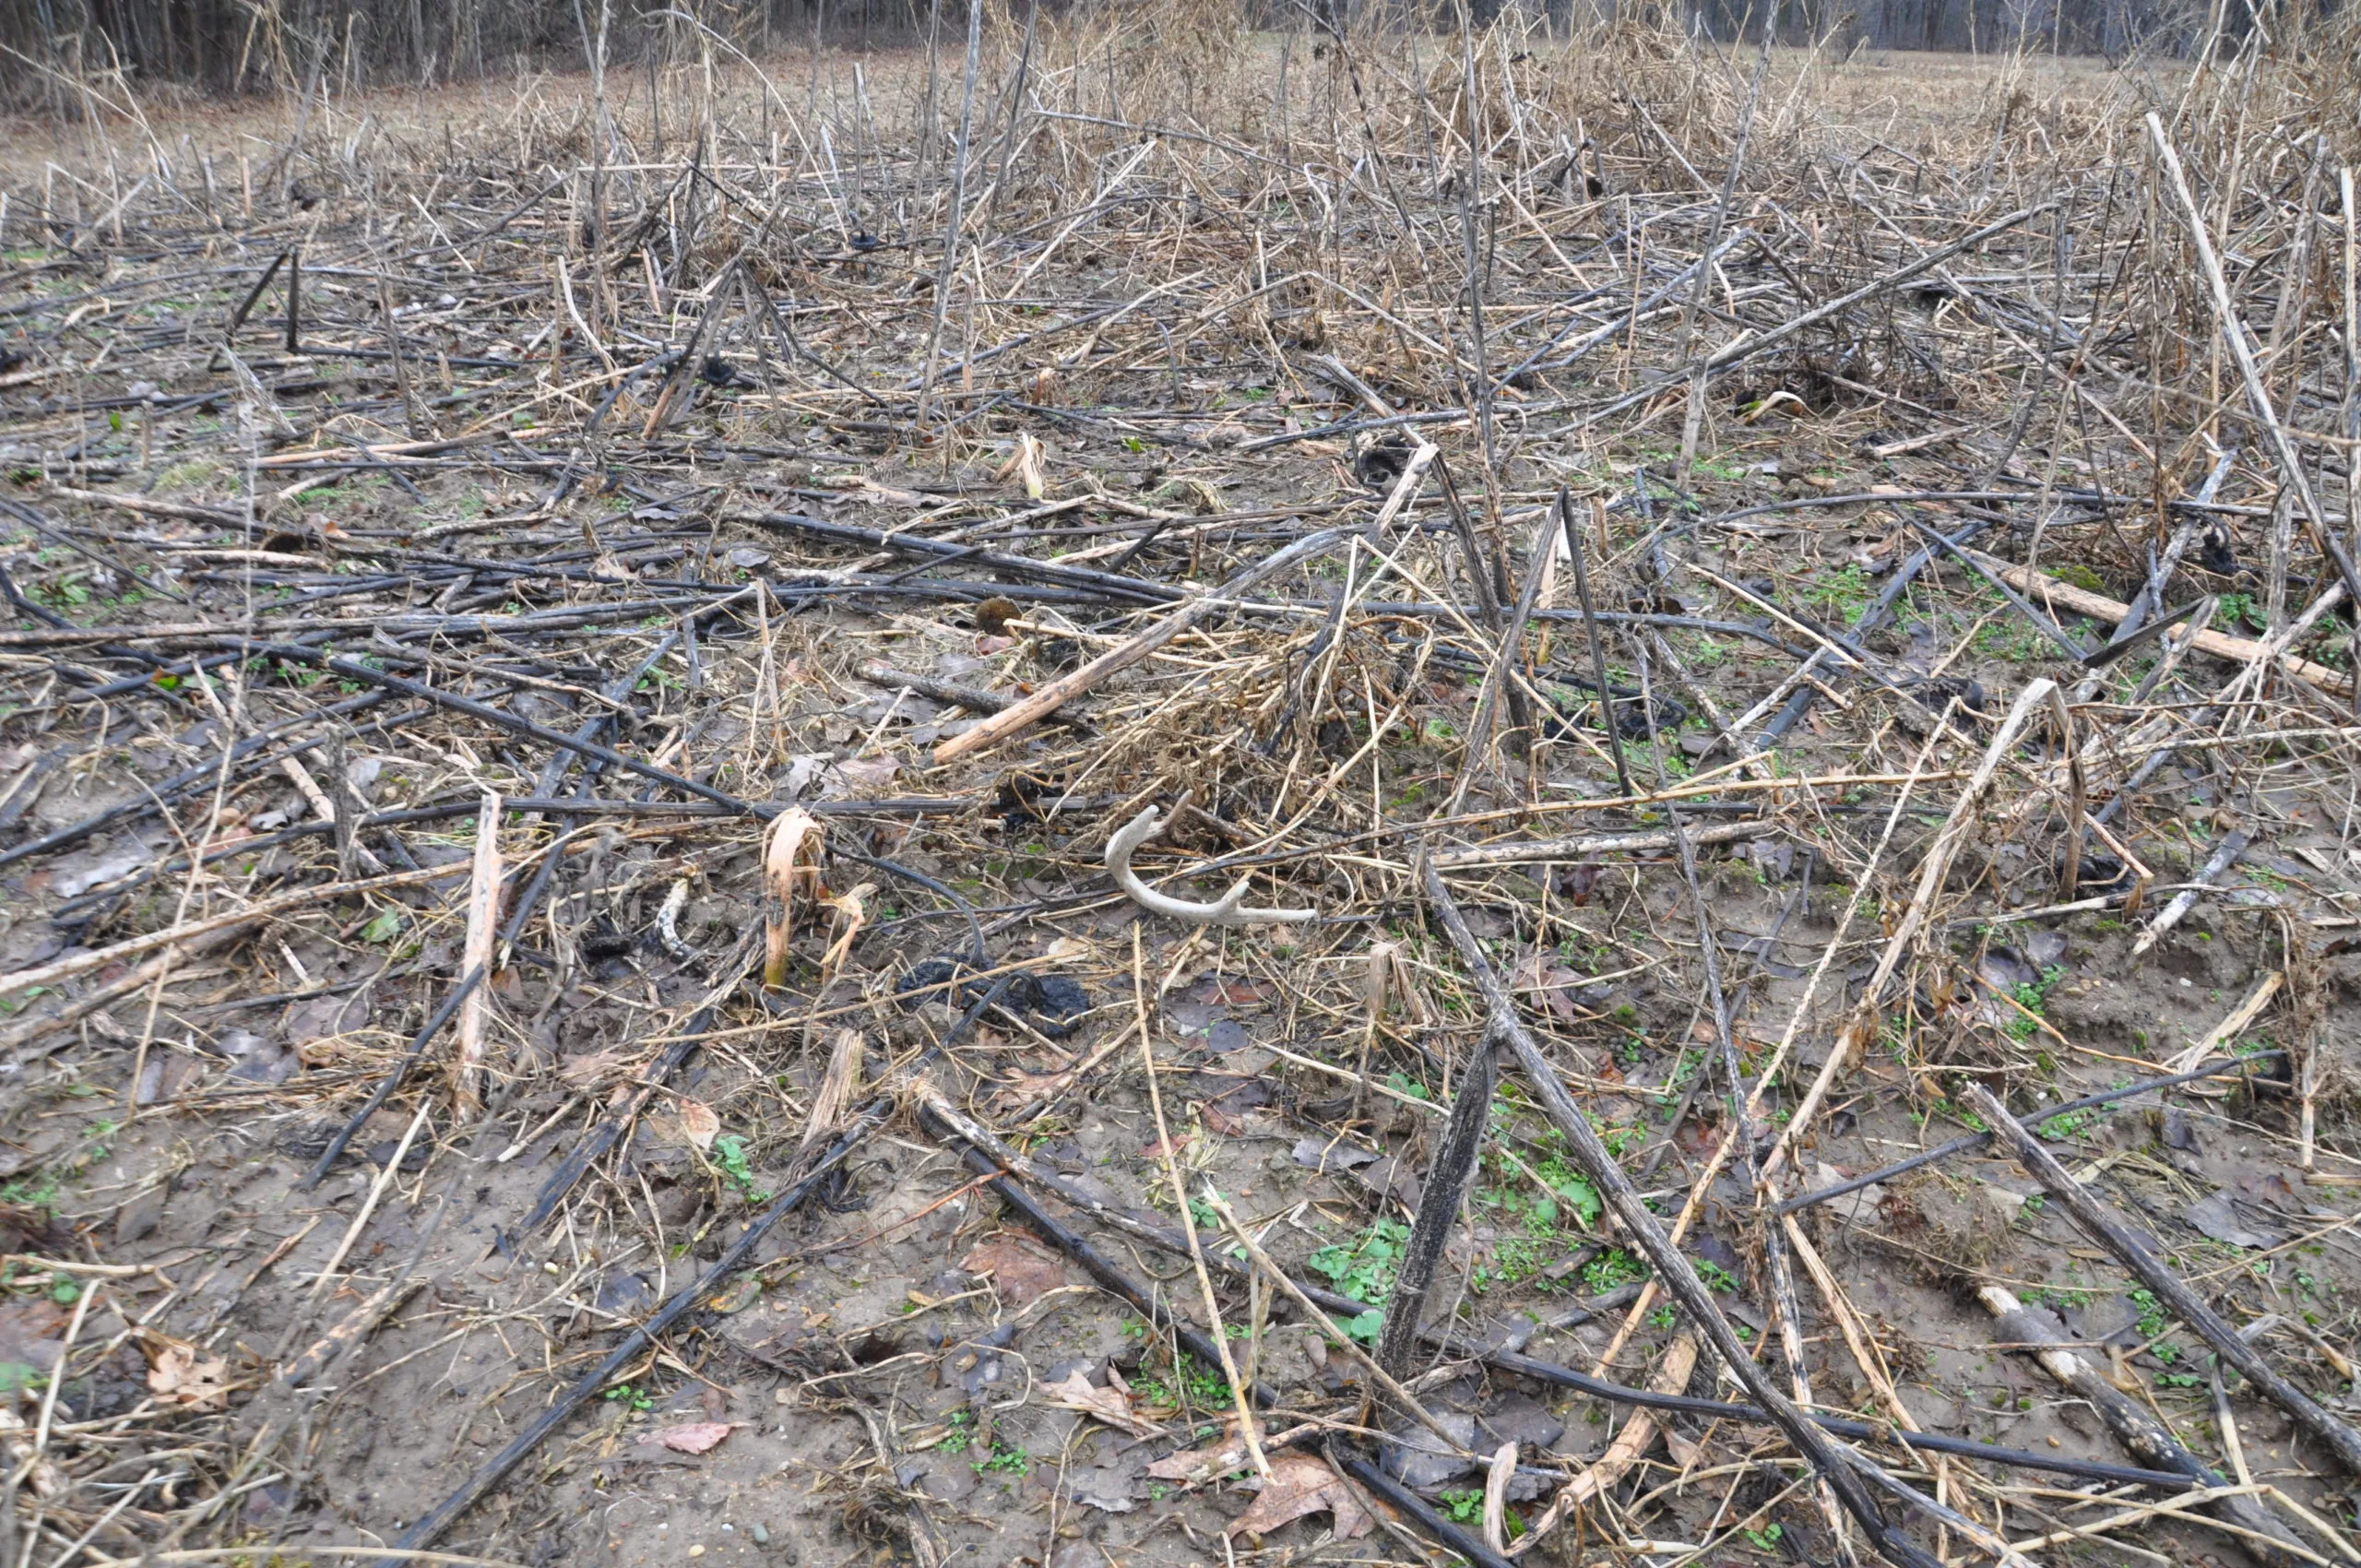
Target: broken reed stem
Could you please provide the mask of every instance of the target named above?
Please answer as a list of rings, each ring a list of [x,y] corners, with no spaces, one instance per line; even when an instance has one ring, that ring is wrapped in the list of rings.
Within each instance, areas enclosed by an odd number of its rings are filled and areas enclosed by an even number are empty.
[[[1159,1087],[1145,978],[1145,947],[1141,928],[1135,921],[1133,933],[1135,1021],[1160,1158],[1207,1316],[1208,1330],[1230,1389],[1243,1443],[1258,1475],[1267,1482],[1273,1472],[1261,1443],[1247,1389],[1235,1364],[1173,1149]]]
[[[2014,1153],[2021,1165],[2066,1206],[2080,1226],[2146,1285],[2166,1307],[2261,1393],[2286,1412],[2300,1429],[2326,1447],[2350,1474],[2361,1475],[2361,1433],[2319,1406],[2279,1373],[2177,1275],[2095,1194],[2073,1178],[1986,1087],[1970,1081],[1964,1090],[1979,1113]]]
[[[1626,764],[1619,723],[1614,714],[1614,706],[1585,558],[1586,551],[1575,521],[1567,486],[1560,485],[1555,500],[1556,514],[1571,560],[1586,633],[1601,719],[1620,793],[1627,797],[1635,793]],[[1652,739],[1656,734],[1653,715],[1645,716]],[[1643,710],[1647,700],[1644,692],[1643,697]]]
[[[502,864],[498,837],[502,802],[498,792],[486,791],[479,809],[461,965],[462,972],[491,972],[494,962],[502,878]],[[455,1111],[461,1120],[472,1120],[481,1110],[491,1004],[488,986],[481,984],[469,990],[460,1010],[456,1034],[453,1087]]]
[[[922,432],[927,426],[941,353],[941,347],[964,217],[968,147],[979,65],[984,0],[968,0],[967,30],[959,120],[955,148],[943,250],[934,281],[932,315],[913,428]],[[946,464],[950,456],[947,444],[944,454]]]

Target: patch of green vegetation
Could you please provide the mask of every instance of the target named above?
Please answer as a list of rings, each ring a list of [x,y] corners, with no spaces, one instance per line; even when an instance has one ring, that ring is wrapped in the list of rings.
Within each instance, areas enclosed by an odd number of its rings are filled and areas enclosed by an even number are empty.
[[[736,1134],[725,1134],[716,1138],[713,1147],[715,1161],[749,1201],[757,1204],[767,1202],[771,1194],[757,1185],[752,1173],[746,1142],[743,1137]]]
[[[1768,1553],[1775,1550],[1784,1534],[1783,1526],[1776,1523],[1771,1523],[1759,1529],[1747,1529],[1743,1531],[1748,1540],[1759,1550]]]
[[[1733,1293],[1737,1290],[1738,1282],[1727,1269],[1709,1260],[1696,1259],[1693,1265],[1700,1277],[1711,1290],[1722,1293]]]
[[[156,482],[158,490],[176,490],[200,485],[219,471],[219,465],[209,459],[191,458],[171,464],[160,472]]]
[[[2214,623],[2218,628],[2235,635],[2245,636],[2255,618],[2255,605],[2252,594],[2241,592],[2223,594],[2219,599]]]
[[[1333,1244],[1316,1251],[1306,1260],[1309,1268],[1330,1278],[1337,1291],[1358,1301],[1371,1305],[1382,1302],[1390,1293],[1410,1231],[1406,1223],[1381,1217],[1357,1242],[1349,1246]]]
[[[2169,1365],[2178,1360],[2181,1352],[2177,1346],[2161,1338],[2167,1326],[2168,1320],[2153,1292],[2145,1289],[2131,1290],[2128,1298],[2138,1314],[2136,1327],[2142,1340],[2149,1342],[2150,1352],[2158,1361]]]
[[[2043,1287],[2028,1290],[2025,1294],[2026,1299],[2058,1312],[2082,1307],[2095,1298],[2095,1292],[2088,1289],[2070,1288]]]
[[[961,1409],[953,1411],[947,1418],[948,1432],[937,1446],[950,1453],[963,1453],[968,1450],[975,1439],[973,1411]]]
[[[2047,569],[2052,576],[2089,592],[2101,595],[2106,593],[2106,586],[2103,578],[2092,568],[2081,563],[2048,564]]]
[[[1030,1458],[1023,1447],[1005,1443],[996,1439],[988,1456],[970,1462],[978,1473],[997,1473],[1022,1477],[1030,1473]]]
[[[2037,980],[2020,982],[2012,988],[2011,994],[2023,1011],[2010,1016],[2005,1025],[2006,1032],[2014,1039],[2028,1039],[2039,1030],[2038,1019],[2044,1016],[2047,996],[2066,972],[2060,966],[2051,966],[2045,968]]]
[[[607,1401],[620,1404],[631,1411],[643,1412],[653,1408],[654,1399],[648,1393],[626,1383],[606,1391],[604,1397]]]
[[[1992,658],[2013,663],[2032,662],[2043,657],[2049,645],[2042,636],[2011,611],[1987,622],[1975,634],[1975,644],[1979,651]]]
[[[1697,670],[1703,671],[1714,670],[1727,662],[1731,656],[1729,649],[1715,640],[1711,635],[1701,632],[1691,635],[1684,644],[1689,663]]]
[[[1587,1293],[1594,1295],[1603,1294],[1624,1285],[1641,1282],[1648,1277],[1649,1271],[1645,1264],[1621,1248],[1610,1248],[1584,1267],[1583,1276]]]
[[[1481,1524],[1484,1506],[1484,1493],[1481,1490],[1447,1489],[1437,1494],[1442,1515],[1454,1523],[1464,1525]]]
[[[1873,597],[1868,577],[1860,565],[1848,564],[1809,589],[1805,596],[1809,603],[1850,624],[1868,605]]]
[[[2091,1107],[2050,1117],[2037,1123],[2035,1129],[2039,1135],[2050,1141],[2062,1141],[2077,1137],[2096,1122],[2103,1113],[2103,1108]]]

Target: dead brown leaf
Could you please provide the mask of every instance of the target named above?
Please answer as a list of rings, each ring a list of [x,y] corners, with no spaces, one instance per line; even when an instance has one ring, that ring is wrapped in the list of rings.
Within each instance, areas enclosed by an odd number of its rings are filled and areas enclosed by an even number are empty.
[[[1310,1513],[1331,1511],[1337,1538],[1353,1539],[1371,1528],[1373,1522],[1351,1488],[1323,1459],[1307,1453],[1286,1451],[1271,1458],[1272,1472],[1246,1513],[1228,1526],[1224,1533],[1233,1537],[1242,1533],[1262,1536]]]
[[[625,1070],[636,1058],[637,1053],[622,1050],[608,1050],[564,1057],[558,1063],[559,1074],[568,1084],[578,1088],[588,1087],[610,1075]]]
[[[1076,1410],[1138,1437],[1156,1436],[1164,1429],[1136,1415],[1124,1393],[1113,1387],[1098,1387],[1091,1384],[1084,1372],[1075,1371],[1061,1383],[1044,1384],[1041,1391],[1047,1403],[1063,1408]]]
[[[991,1277],[1001,1299],[1013,1308],[1021,1308],[1048,1292],[1068,1283],[1062,1262],[1044,1256],[1007,1237],[979,1243],[959,1265],[967,1272]]]
[[[1017,1111],[1064,1087],[1068,1075],[1061,1072],[1037,1074],[1014,1068],[1010,1079],[996,1089],[991,1097],[991,1103],[1002,1111]]]
[[[1223,1439],[1215,1444],[1173,1454],[1148,1465],[1144,1473],[1151,1479],[1180,1481],[1191,1485],[1203,1484],[1244,1467],[1248,1461],[1247,1450],[1233,1419]]]
[[[147,1382],[151,1392],[167,1403],[192,1409],[208,1410],[226,1408],[228,1397],[228,1369],[223,1359],[201,1357],[194,1346],[176,1340],[164,1340],[154,1348]]]
[[[734,1424],[726,1422],[700,1422],[675,1425],[658,1429],[642,1436],[638,1441],[642,1446],[657,1446],[689,1455],[702,1455],[716,1447],[734,1431]]]
[[[676,1120],[680,1138],[703,1152],[710,1150],[720,1130],[720,1121],[717,1112],[701,1101],[683,1098],[678,1101]]]

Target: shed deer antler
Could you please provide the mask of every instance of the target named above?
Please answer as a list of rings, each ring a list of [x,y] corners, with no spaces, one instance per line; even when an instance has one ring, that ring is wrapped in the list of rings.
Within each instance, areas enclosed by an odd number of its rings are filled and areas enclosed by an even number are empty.
[[[1197,924],[1240,927],[1251,924],[1311,921],[1316,917],[1317,910],[1252,909],[1241,905],[1252,879],[1242,879],[1216,903],[1200,903],[1175,898],[1147,886],[1132,869],[1130,859],[1138,847],[1156,835],[1165,824],[1157,807],[1150,805],[1109,838],[1104,862],[1126,895],[1150,912]]]

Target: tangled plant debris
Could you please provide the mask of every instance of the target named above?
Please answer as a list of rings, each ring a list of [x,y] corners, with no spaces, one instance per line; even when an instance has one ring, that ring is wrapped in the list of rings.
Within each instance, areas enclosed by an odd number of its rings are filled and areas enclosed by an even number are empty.
[[[579,74],[375,92],[329,65],[297,97],[195,106],[94,71],[71,122],[17,125],[0,167],[0,1542],[27,1568],[147,1561],[1194,1562],[2236,1560],[2280,1568],[2361,1561],[2353,1535],[2361,858],[2355,814],[2356,12],[2301,17],[2121,62],[1721,45],[1680,22],[1244,16],[1195,0],[1149,10],[951,8],[926,50],[759,40],[682,10],[650,68]]]

